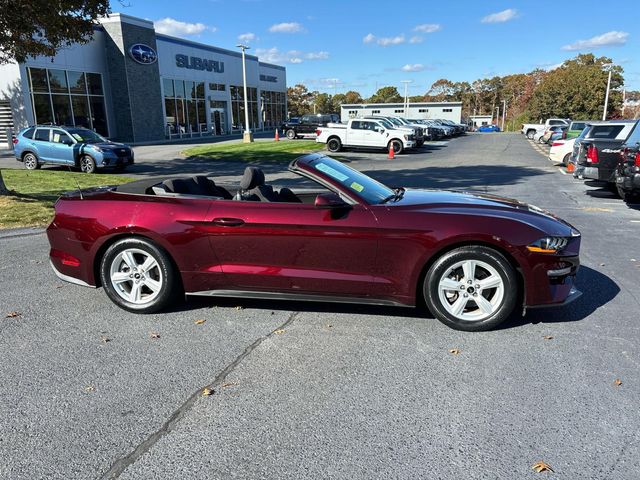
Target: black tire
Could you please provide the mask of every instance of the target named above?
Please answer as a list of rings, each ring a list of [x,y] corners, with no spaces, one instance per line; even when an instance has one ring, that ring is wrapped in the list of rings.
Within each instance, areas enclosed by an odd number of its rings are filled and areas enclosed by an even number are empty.
[[[571,153],[567,153],[563,158],[563,160],[562,162],[565,167],[567,167],[569,163],[571,157]]]
[[[27,152],[23,157],[23,161],[24,165],[27,170],[35,170],[40,168],[41,166],[37,156],[33,153],[31,152]]]
[[[403,144],[400,140],[394,139],[388,143],[387,148],[388,152],[389,148],[393,148],[394,154],[398,154],[402,153],[403,149]]]
[[[296,139],[297,136],[295,131],[292,129],[290,129],[286,131],[286,137],[291,140]]]
[[[107,249],[100,264],[100,275],[101,283],[108,297],[121,308],[130,312],[146,314],[156,312],[184,298],[184,294],[180,277],[169,256],[165,251],[146,239],[136,238],[126,238],[116,242]],[[136,303],[125,298],[126,289],[132,290],[134,279],[120,283],[121,287],[114,286],[112,279],[112,269],[125,274],[132,270],[126,270],[127,264],[121,258],[121,254],[132,251],[140,253],[133,253],[135,260],[143,262],[146,255],[152,257],[158,266],[146,271],[140,270],[131,273],[140,273],[142,286],[139,287],[143,295],[148,295]],[[145,284],[145,275],[161,284],[156,296]]]
[[[440,321],[453,329],[467,331],[486,331],[494,328],[506,320],[512,312],[519,296],[517,276],[515,270],[502,254],[490,248],[482,246],[466,246],[447,252],[437,259],[426,274],[423,285],[423,293],[426,304],[432,314]],[[476,262],[475,273],[470,285],[464,275],[464,268],[455,266],[471,261]],[[480,287],[480,282],[495,277],[501,284],[495,287]],[[444,279],[455,282],[455,289],[440,289],[440,281]],[[465,319],[453,314],[450,310],[455,310],[458,299],[463,306],[460,315],[469,317]],[[488,305],[489,312],[485,312],[476,301],[484,297],[483,305]],[[448,307],[444,305],[443,301],[447,302]],[[458,279],[451,279],[450,275]]]
[[[533,140],[536,132],[534,131],[536,130],[529,130],[528,132],[527,130],[526,136],[529,140]]]
[[[616,191],[619,196],[627,203],[635,204],[640,202],[640,191],[628,191],[624,190],[620,184],[616,184]]]
[[[79,167],[81,172],[91,174],[96,172],[96,163],[94,159],[89,155],[83,155],[79,160]]]
[[[330,138],[327,143],[327,149],[331,152],[338,152],[342,149],[342,145],[340,139],[333,137],[335,138]]]

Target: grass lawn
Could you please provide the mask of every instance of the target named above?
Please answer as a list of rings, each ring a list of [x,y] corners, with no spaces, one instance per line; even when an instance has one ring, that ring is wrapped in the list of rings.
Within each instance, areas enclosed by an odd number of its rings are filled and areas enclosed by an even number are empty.
[[[312,140],[283,140],[279,142],[271,141],[257,141],[253,143],[245,144],[240,140],[236,143],[231,143],[215,144],[191,148],[184,151],[184,155],[191,156],[204,157],[209,159],[222,160],[230,160],[265,163],[266,162],[288,163],[302,154],[309,153],[323,149],[324,145],[319,144]]]
[[[68,191],[77,190],[79,184],[81,188],[126,183],[134,180],[123,175],[95,174],[76,173],[63,171],[41,170],[34,171],[11,169],[4,169],[2,175],[6,186],[12,192],[8,195],[0,195],[0,228],[10,228],[45,225],[50,222],[53,216],[53,206],[60,194]]]

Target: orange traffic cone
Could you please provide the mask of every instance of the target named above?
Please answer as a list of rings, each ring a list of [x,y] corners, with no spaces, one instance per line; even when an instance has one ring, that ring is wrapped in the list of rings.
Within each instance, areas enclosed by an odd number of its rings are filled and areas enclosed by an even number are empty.
[[[574,172],[575,170],[575,165],[571,162],[569,162],[567,166],[567,172],[570,173]]]
[[[391,142],[389,145],[388,159],[394,159],[395,157],[395,152],[393,148],[393,144]]]
[[[279,140],[279,129],[276,128],[275,132],[275,136],[274,141],[278,142]]]

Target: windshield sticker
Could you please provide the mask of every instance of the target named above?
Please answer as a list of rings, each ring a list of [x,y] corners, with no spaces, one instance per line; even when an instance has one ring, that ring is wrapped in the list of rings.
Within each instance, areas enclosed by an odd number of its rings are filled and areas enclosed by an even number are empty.
[[[83,140],[82,136],[76,133],[73,133],[72,136],[77,140],[81,142],[83,141]]]
[[[348,178],[348,176],[338,171],[326,164],[322,163],[318,163],[316,167],[319,170],[325,173],[338,181],[342,182]]]
[[[362,192],[364,189],[364,187],[358,183],[357,182],[353,182],[350,186],[352,189],[357,191],[358,192]]]

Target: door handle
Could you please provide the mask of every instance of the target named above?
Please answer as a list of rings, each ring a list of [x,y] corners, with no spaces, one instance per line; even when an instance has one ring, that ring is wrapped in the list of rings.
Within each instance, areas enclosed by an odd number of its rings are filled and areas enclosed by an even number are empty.
[[[213,221],[214,224],[221,226],[225,226],[229,227],[240,226],[244,224],[244,220],[236,218],[215,218]]]

